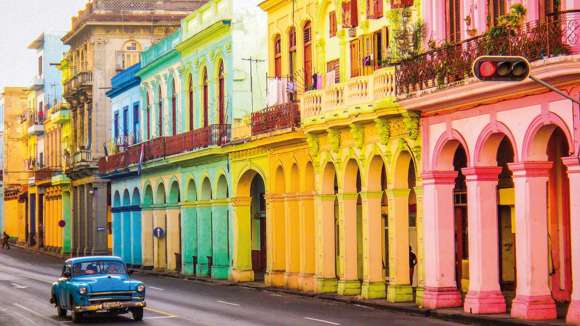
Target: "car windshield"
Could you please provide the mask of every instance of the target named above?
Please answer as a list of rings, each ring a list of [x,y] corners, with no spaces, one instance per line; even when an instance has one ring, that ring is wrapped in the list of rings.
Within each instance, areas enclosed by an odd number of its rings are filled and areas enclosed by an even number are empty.
[[[116,261],[88,261],[74,264],[73,270],[73,274],[76,276],[88,275],[119,274],[125,274],[126,272],[124,264],[120,262]]]

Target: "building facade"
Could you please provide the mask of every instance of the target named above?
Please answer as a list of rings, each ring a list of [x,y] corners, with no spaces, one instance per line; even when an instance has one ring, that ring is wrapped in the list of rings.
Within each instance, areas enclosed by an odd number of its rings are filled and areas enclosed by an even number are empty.
[[[3,173],[4,189],[4,211],[5,215],[4,224],[4,231],[14,240],[20,243],[28,243],[28,182],[29,174],[25,158],[27,157],[28,149],[28,141],[27,136],[28,128],[27,117],[26,113],[28,109],[28,97],[29,89],[21,87],[5,87],[2,92],[2,96],[0,100],[3,111],[3,137],[3,152],[12,154],[4,157]]]
[[[111,245],[111,237],[110,188],[106,180],[97,177],[98,159],[104,156],[106,145],[111,138],[111,101],[105,94],[110,84],[111,78],[119,71],[131,66],[139,61],[139,53],[155,41],[174,31],[179,25],[180,19],[199,6],[201,2],[166,1],[146,2],[136,8],[131,1],[112,1],[97,0],[89,3],[72,21],[71,29],[61,40],[71,48],[66,54],[68,79],[64,81],[64,96],[71,105],[72,113],[72,151],[68,159],[66,172],[72,181],[73,250],[76,255],[108,253]]]

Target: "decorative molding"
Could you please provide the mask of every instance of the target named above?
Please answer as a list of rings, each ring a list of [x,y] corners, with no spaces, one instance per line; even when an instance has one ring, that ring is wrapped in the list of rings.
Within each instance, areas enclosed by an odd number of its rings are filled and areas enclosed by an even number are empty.
[[[413,140],[417,139],[419,135],[419,116],[417,113],[408,111],[404,113],[403,114],[403,122],[407,130],[408,137]]]
[[[339,151],[341,142],[341,134],[339,130],[337,129],[331,128],[327,130],[328,134],[328,141],[332,152],[336,153]]]
[[[391,136],[391,130],[390,125],[387,121],[387,120],[382,118],[378,118],[374,120],[376,121],[375,122],[378,133],[380,142],[383,145],[387,145]]]
[[[316,161],[318,161],[320,150],[319,144],[319,140],[317,136],[311,133],[307,133],[306,136],[306,140],[309,147],[309,152],[312,158]]]
[[[361,126],[357,124],[353,123],[354,124],[350,124],[350,129],[352,137],[355,143],[356,148],[360,149],[358,150],[363,150],[364,144],[364,128]]]

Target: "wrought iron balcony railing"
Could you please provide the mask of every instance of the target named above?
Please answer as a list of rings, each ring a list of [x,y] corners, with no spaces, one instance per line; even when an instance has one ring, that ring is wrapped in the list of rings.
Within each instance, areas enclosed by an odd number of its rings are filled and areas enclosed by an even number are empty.
[[[159,137],[136,145],[130,146],[124,151],[101,158],[99,162],[99,173],[106,174],[126,169],[132,165],[140,163],[141,150],[143,150],[143,162],[145,162],[170,156],[189,152],[215,145],[220,146],[227,144],[231,138],[231,126],[228,124],[217,124],[172,136]]]
[[[285,129],[300,127],[300,115],[299,104],[295,102],[290,102],[268,107],[260,111],[252,113],[251,118],[251,129],[252,135],[256,135]]]
[[[455,44],[442,46],[411,59],[400,62],[397,68],[397,93],[400,97],[416,91],[436,87],[442,87],[472,77],[472,65],[474,60],[481,55],[516,55],[526,57],[530,62],[546,58],[563,55],[580,53],[580,10],[561,12],[540,21],[529,22],[517,30],[496,30],[493,36],[489,33]]]

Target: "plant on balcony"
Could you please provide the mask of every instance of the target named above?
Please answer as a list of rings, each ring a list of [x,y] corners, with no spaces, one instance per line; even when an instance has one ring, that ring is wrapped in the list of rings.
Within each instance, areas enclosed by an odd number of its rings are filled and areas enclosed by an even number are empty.
[[[391,46],[389,55],[391,63],[412,58],[418,55],[421,51],[421,47],[422,41],[426,34],[426,28],[424,22],[420,19],[412,23],[412,12],[410,8],[406,7],[401,9],[391,9],[389,12],[389,20],[391,23],[393,46]]]

